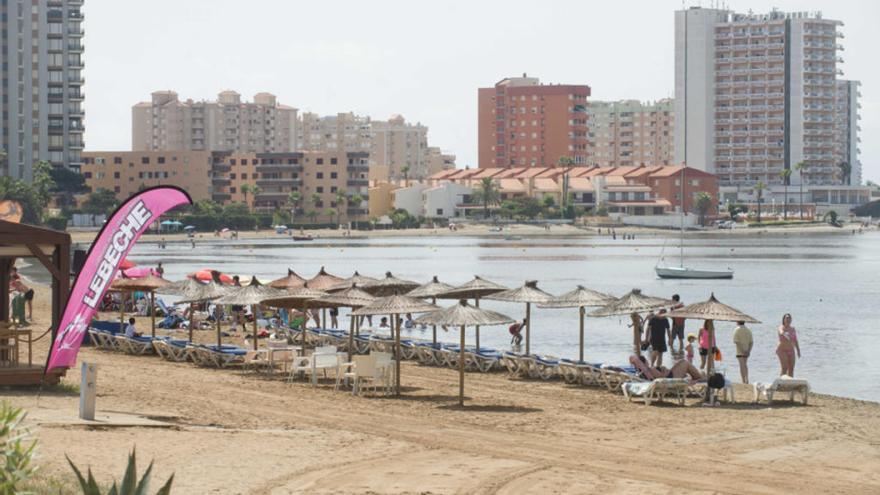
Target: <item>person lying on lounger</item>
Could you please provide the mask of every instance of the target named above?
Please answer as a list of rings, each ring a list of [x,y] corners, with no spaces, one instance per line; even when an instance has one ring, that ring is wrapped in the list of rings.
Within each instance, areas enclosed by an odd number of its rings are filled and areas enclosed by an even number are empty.
[[[699,370],[686,360],[679,360],[670,368],[660,367],[656,368],[649,366],[644,356],[636,356],[634,355],[630,357],[630,363],[637,368],[644,377],[650,380],[661,378],[682,378],[689,377],[694,380],[701,380],[706,378]]]

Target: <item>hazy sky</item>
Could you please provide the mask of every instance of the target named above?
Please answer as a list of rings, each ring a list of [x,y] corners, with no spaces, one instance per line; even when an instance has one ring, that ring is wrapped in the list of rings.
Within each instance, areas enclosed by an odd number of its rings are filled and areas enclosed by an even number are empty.
[[[219,91],[233,88],[249,100],[260,90],[276,94],[282,103],[324,115],[350,111],[383,119],[394,113],[429,125],[429,143],[456,154],[460,166],[477,164],[477,87],[491,86],[501,78],[526,72],[547,82],[589,84],[594,99],[655,99],[672,96],[674,60],[674,11],[683,7],[680,0],[598,2],[594,1],[372,1],[169,0],[89,0],[84,4],[87,150],[130,150],[130,108],[135,102],[147,100],[152,90],[175,89],[183,99],[213,99]],[[861,159],[865,178],[880,182],[880,89],[880,69],[875,62],[880,44],[880,1],[731,1],[727,5],[739,12],[765,13],[775,6],[784,11],[822,11],[825,17],[844,21],[844,77],[862,81]]]

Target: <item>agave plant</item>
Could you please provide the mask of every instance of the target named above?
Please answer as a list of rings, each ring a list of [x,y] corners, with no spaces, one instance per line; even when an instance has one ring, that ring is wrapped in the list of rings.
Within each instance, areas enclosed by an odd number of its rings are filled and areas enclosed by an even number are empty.
[[[134,449],[128,459],[128,464],[121,485],[118,486],[115,480],[106,495],[146,495],[154,462],[151,462],[141,479],[137,483],[136,456]],[[76,475],[84,495],[103,495],[89,467],[87,472],[87,479],[83,477],[82,473],[73,463],[70,458],[66,456],[69,463]],[[169,495],[174,475],[172,475],[155,495]]]
[[[36,470],[32,463],[36,445],[36,440],[28,445],[24,445],[30,435],[29,431],[21,426],[26,415],[21,409],[12,407],[4,400],[0,405],[0,495],[21,493],[21,487],[32,477]]]

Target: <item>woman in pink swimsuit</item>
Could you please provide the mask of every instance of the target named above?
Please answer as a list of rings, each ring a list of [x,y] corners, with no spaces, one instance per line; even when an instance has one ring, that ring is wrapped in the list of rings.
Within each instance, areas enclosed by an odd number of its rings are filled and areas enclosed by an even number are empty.
[[[796,329],[791,325],[792,317],[790,314],[785,314],[782,320],[782,324],[778,330],[778,335],[779,343],[776,352],[779,358],[781,367],[781,374],[794,378],[794,370],[796,359],[801,357]]]

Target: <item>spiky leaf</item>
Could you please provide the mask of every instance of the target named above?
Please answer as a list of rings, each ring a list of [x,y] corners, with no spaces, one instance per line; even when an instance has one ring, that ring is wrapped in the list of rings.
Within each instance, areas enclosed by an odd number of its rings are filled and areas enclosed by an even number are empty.
[[[129,456],[128,463],[122,482],[119,488],[120,495],[133,495],[137,476],[136,469],[136,449],[133,449]]]
[[[171,488],[174,477],[173,473],[163,487],[158,491],[156,495],[169,495],[171,491]]]

